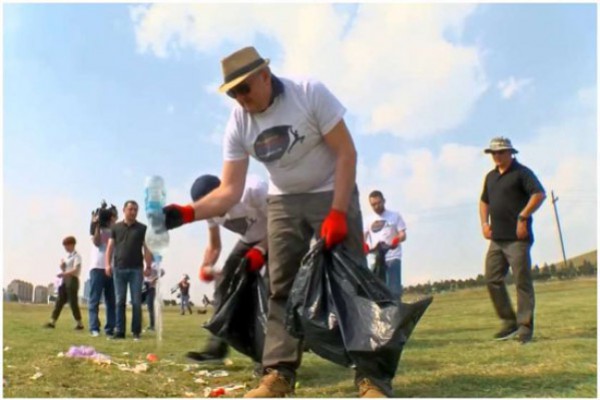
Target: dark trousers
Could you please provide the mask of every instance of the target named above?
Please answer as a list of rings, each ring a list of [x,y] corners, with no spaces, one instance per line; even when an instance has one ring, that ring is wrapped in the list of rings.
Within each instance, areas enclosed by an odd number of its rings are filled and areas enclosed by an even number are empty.
[[[506,327],[513,326],[518,327],[521,333],[528,334],[533,334],[535,300],[533,284],[531,276],[531,262],[530,255],[531,243],[524,241],[491,241],[486,258],[485,269],[485,275],[488,291],[497,314]],[[509,266],[512,270],[517,292],[517,313],[514,312],[505,282]]]
[[[149,317],[149,327],[153,329],[154,329],[155,325],[155,310],[154,306],[156,293],[156,288],[151,286],[149,286],[147,290],[146,298],[145,299],[148,311]]]
[[[333,191],[327,192],[268,196],[269,261],[268,266],[270,286],[269,308],[267,326],[267,332],[263,354],[263,367],[276,369],[293,382],[295,378],[295,371],[300,366],[303,347],[302,342],[289,334],[285,328],[286,305],[294,279],[300,267],[302,259],[309,249],[311,238],[320,236],[321,224],[330,211],[333,198]],[[362,216],[358,199],[358,190],[354,189],[347,212],[348,235],[341,245],[368,269],[363,250],[363,237]],[[357,384],[364,378],[368,378],[389,396],[393,396],[390,379],[381,374],[367,373],[361,370],[356,370],[355,380]]]
[[[78,299],[79,281],[78,277],[73,276],[71,277],[65,277],[62,284],[58,290],[58,297],[53,311],[51,317],[53,321],[59,320],[58,319],[64,306],[68,301],[74,318],[77,322],[81,322],[81,315],[78,303]]]

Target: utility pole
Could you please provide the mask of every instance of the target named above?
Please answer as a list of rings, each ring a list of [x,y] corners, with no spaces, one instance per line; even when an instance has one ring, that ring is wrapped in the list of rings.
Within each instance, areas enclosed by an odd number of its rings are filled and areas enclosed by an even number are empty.
[[[558,201],[558,197],[555,197],[554,193],[552,190],[551,193],[552,198],[551,198],[554,210],[555,218],[558,230],[561,246],[564,263],[564,267],[567,267],[567,262],[564,244],[559,218],[556,203]]]

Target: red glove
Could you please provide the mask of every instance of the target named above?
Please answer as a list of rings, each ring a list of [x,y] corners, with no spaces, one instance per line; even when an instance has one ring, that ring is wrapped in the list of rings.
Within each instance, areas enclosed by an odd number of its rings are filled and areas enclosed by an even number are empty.
[[[173,229],[179,227],[184,224],[193,222],[195,219],[195,213],[194,208],[190,205],[183,206],[175,204],[171,204],[163,207],[163,212],[165,215],[165,225],[168,230]]]
[[[400,242],[400,238],[397,236],[395,236],[392,240],[390,246],[393,249],[397,248],[399,246]]]
[[[364,254],[367,255],[370,251],[369,245],[365,242],[363,242],[363,246]]]
[[[346,214],[343,212],[332,208],[322,224],[321,231],[321,236],[325,241],[325,247],[329,249],[343,241],[347,235],[347,229]]]
[[[244,257],[248,260],[247,271],[252,272],[259,271],[265,263],[264,252],[256,246],[247,251]]]
[[[199,272],[199,279],[204,282],[208,283],[214,280],[214,277],[213,268],[209,266],[201,266]]]

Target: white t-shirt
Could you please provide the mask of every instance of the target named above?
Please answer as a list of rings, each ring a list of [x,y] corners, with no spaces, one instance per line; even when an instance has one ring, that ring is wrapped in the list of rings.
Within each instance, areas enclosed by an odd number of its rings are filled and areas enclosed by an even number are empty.
[[[111,236],[111,232],[110,228],[100,228],[100,246],[97,247],[93,242],[93,235],[92,238],[92,245],[90,253],[90,269],[105,269],[105,259],[107,244]]]
[[[283,83],[284,91],[276,97],[272,105],[262,113],[250,114],[238,105],[233,109],[228,122],[224,139],[224,160],[231,161],[245,159],[250,155],[266,165],[269,173],[269,194],[285,194],[319,192],[333,190],[334,184],[335,156],[323,140],[323,136],[328,133],[341,121],[346,110],[333,94],[321,83],[315,80],[295,81],[284,78],[278,78]]]
[[[387,210],[386,210],[380,215],[374,214],[370,215],[365,228],[366,242],[370,248],[374,248],[379,242],[384,242],[391,246],[392,239],[400,232],[406,230],[406,225],[403,219],[399,213]],[[401,244],[395,249],[390,249],[386,254],[386,260],[400,259],[402,254]]]
[[[246,179],[245,188],[240,202],[233,206],[224,216],[207,219],[209,227],[220,225],[233,232],[240,235],[240,240],[246,243],[250,243],[263,240],[267,235],[267,203],[268,187],[266,182],[259,177],[254,175],[249,175]]]
[[[68,254],[65,260],[66,266],[65,272],[69,272],[75,269],[78,271],[72,276],[76,276],[79,277],[81,269],[82,260],[80,255],[75,251],[71,252],[73,253],[68,253]]]

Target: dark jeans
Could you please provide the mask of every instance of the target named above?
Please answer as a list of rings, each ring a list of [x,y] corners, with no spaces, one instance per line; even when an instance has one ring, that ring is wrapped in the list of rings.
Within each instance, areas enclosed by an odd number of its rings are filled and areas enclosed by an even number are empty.
[[[57,321],[65,304],[68,302],[70,306],[74,318],[77,322],[81,322],[81,314],[78,303],[78,299],[79,281],[78,277],[72,276],[74,277],[65,277],[62,284],[58,290],[58,297],[51,315],[52,321]]]
[[[141,295],[143,280],[143,271],[140,266],[139,268],[113,268],[113,276],[116,298],[116,317],[115,334],[125,334],[126,318],[126,309],[127,287],[129,284],[132,309],[132,317],[131,332],[135,335],[141,334],[141,318],[142,314],[141,305]]]
[[[153,329],[154,329],[155,325],[155,312],[154,305],[156,293],[156,288],[151,286],[149,286],[147,291],[146,298],[146,303],[148,311],[149,317],[149,327]]]
[[[192,308],[190,304],[189,305],[190,295],[188,294],[181,294],[181,313],[182,315],[185,314],[186,307],[190,314],[192,314]]]
[[[506,327],[513,326],[518,328],[522,334],[533,334],[535,300],[533,284],[531,274],[530,243],[525,241],[491,241],[486,258],[485,271],[486,282],[489,293],[497,314],[503,322]],[[517,291],[517,313],[514,312],[506,286],[505,279],[509,266],[512,267],[513,276]]]
[[[115,293],[113,281],[111,277],[106,276],[104,269],[94,268],[90,270],[90,296],[88,305],[89,309],[89,317],[90,331],[100,331],[101,323],[99,319],[99,308],[100,300],[104,295],[104,300],[106,315],[106,323],[104,326],[104,330],[107,335],[112,335],[115,327]]]
[[[399,299],[402,295],[402,289],[401,270],[402,272],[401,263],[401,259],[397,259],[386,260],[386,283],[388,287],[394,295]]]

